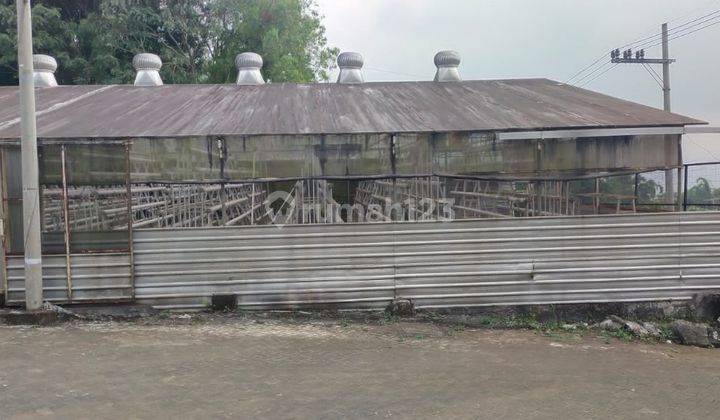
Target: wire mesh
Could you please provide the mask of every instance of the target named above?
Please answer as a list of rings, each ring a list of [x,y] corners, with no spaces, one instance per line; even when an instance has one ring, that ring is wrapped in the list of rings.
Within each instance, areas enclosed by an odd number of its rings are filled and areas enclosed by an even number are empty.
[[[698,210],[711,210],[720,208],[720,163],[704,164],[686,165],[686,171],[687,175],[686,184],[686,192],[684,204],[684,208],[689,211]]]

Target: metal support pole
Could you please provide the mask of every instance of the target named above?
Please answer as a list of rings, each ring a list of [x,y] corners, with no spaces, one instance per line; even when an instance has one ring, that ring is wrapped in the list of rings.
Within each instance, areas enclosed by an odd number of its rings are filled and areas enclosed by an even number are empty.
[[[688,195],[687,197],[688,189],[688,171],[689,165],[684,165],[684,178],[683,199],[683,211],[687,211],[688,205]]]
[[[40,310],[43,301],[41,241],[39,203],[38,157],[37,144],[33,72],[31,10],[30,0],[17,0],[18,54],[20,94],[22,172],[23,196],[23,214],[25,269],[25,296],[26,310]]]
[[[671,111],[670,84],[670,62],[669,53],[668,30],[668,24],[664,23],[662,26],[662,49],[663,71],[663,88],[664,110],[669,112]]]
[[[670,86],[670,68],[669,53],[668,30],[668,24],[663,22],[661,31],[662,35],[663,85],[663,98],[664,110],[671,113]],[[665,187],[668,203],[673,202],[674,198],[675,183],[674,178],[675,175],[674,170],[665,170]],[[680,199],[678,189],[678,195],[677,200]],[[681,165],[682,161],[677,163]],[[681,180],[678,176],[678,182]]]
[[[676,211],[680,211],[684,209],[683,202],[684,204],[684,195],[686,194],[686,190],[683,189],[683,173],[687,168],[683,166],[682,140],[682,136],[679,136],[677,149],[678,157],[677,180],[676,184],[677,192]]]
[[[133,226],[133,203],[131,179],[131,166],[130,151],[132,140],[130,140],[124,144],[125,160],[125,174],[127,225],[128,235],[128,244],[130,271],[131,299],[134,301],[136,297],[135,278],[135,266],[134,249]]]
[[[72,276],[72,265],[70,241],[70,226],[69,203],[69,198],[67,182],[66,155],[66,145],[61,145],[61,163],[62,185],[62,198],[64,225],[64,241],[65,243],[67,294],[68,301],[71,302],[73,297]]]

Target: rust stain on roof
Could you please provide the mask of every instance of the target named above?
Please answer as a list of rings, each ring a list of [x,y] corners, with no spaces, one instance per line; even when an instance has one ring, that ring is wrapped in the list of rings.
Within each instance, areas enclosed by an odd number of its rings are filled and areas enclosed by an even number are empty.
[[[173,137],[219,135],[267,135],[487,131],[540,130],[583,128],[678,126],[705,123],[698,120],[545,79],[516,79],[512,80],[469,81],[451,83],[421,82],[387,82],[352,85],[330,84],[271,84],[260,86],[214,85],[168,85],[157,87],[138,87],[127,85],[99,86],[65,86],[37,90],[38,136],[42,138],[94,138]],[[18,87],[0,87],[0,138],[13,139],[19,137]]]

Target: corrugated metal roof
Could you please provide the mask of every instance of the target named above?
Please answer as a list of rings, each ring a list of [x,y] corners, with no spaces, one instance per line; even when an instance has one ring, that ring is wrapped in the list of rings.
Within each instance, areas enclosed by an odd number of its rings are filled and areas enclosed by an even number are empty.
[[[514,80],[469,81],[451,83],[421,82],[388,82],[353,85],[327,84],[272,84],[260,86],[216,85],[169,85],[158,87],[137,87],[125,85],[101,86],[67,86],[39,89],[37,94],[38,136],[42,138],[76,138],[163,137],[219,135],[249,135],[479,131],[538,130],[574,128],[676,126],[704,123],[697,120],[545,79],[518,79]],[[18,87],[2,87],[0,93],[0,138],[19,138]]]

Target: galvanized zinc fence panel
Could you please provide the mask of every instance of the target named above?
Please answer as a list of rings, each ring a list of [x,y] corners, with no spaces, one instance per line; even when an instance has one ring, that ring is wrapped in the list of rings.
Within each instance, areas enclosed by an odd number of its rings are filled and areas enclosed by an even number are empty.
[[[395,298],[410,298],[418,308],[438,308],[498,305],[668,300],[688,299],[697,292],[720,290],[720,212],[546,218],[465,220],[449,222],[274,226],[142,230],[134,232],[136,294],[139,301],[165,308],[207,307],[213,294],[237,294],[239,306],[249,309],[289,309],[305,307],[327,307],[351,309],[380,309]]]
[[[132,282],[130,257],[128,253],[115,253],[111,254],[84,254],[70,255],[70,272],[72,293],[71,300],[68,291],[67,266],[66,255],[44,255],[42,260],[43,268],[43,294],[44,300],[54,303],[82,303],[128,301],[132,299]],[[22,256],[8,256],[6,261],[7,291],[7,305],[19,305],[24,303],[24,260]]]
[[[394,298],[394,273],[392,237],[387,234],[388,225],[287,226],[280,229],[274,226],[194,229],[169,229],[138,231],[134,234],[135,258],[136,295],[139,301],[151,303],[163,308],[207,306],[213,294],[236,294],[241,307],[256,309],[289,309],[299,307],[329,307],[363,309],[375,309],[383,307]]]

